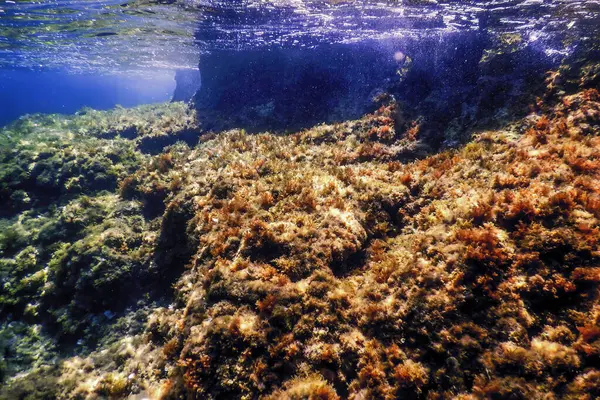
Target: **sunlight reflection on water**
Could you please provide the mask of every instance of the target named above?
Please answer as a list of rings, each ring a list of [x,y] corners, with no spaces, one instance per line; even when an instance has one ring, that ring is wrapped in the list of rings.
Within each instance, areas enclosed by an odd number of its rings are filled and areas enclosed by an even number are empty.
[[[64,0],[34,2],[26,1],[0,1],[0,66],[6,68],[14,67],[41,68],[67,67],[74,72],[105,71],[146,71],[150,69],[184,69],[198,67],[198,53],[221,49],[245,49],[269,46],[278,47],[311,47],[321,43],[346,43],[372,39],[402,38],[462,31],[505,33],[516,32],[540,40],[564,41],[567,36],[574,38],[596,34],[599,29],[600,3],[596,1],[538,0],[517,1],[399,0],[376,1],[308,0],[141,0],[125,2],[113,0],[100,1]]]

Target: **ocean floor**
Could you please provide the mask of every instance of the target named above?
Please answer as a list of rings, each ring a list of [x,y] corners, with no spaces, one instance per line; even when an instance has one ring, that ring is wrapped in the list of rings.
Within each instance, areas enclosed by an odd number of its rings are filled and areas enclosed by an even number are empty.
[[[243,130],[205,132],[201,115],[183,102],[104,112],[85,110],[74,116],[39,115],[23,118],[0,131],[0,369],[1,399],[590,399],[600,398],[600,94],[600,63],[562,67],[547,75],[545,92],[518,117],[493,130],[476,130],[458,146],[434,151],[421,143],[420,119],[399,122],[401,105],[387,97],[376,111],[356,120],[320,125],[291,134],[247,133]]]

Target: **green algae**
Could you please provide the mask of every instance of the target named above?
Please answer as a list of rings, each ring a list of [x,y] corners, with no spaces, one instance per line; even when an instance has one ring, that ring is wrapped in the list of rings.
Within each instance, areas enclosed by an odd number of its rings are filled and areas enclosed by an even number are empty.
[[[7,378],[33,368],[38,368],[44,365],[51,364],[55,355],[55,350],[56,346],[53,340],[47,335],[43,333],[41,325],[28,324],[14,321],[16,322],[5,323],[0,326],[0,353],[2,356],[0,359],[0,376],[3,381]]]
[[[10,136],[17,135],[26,136],[35,132],[44,135],[60,132],[62,134],[72,134],[84,136],[107,137],[121,136],[131,139],[139,139],[145,136],[156,136],[169,134],[190,129],[197,129],[199,123],[196,119],[195,112],[183,103],[179,102],[152,105],[145,105],[129,109],[120,107],[107,111],[99,111],[87,108],[83,109],[73,116],[54,114],[36,114],[25,117],[2,129],[0,136]]]
[[[54,362],[62,351],[82,351],[100,340],[106,342],[113,332],[122,332],[119,321],[126,315],[132,315],[150,299],[159,298],[170,291],[157,282],[164,282],[163,273],[152,257],[160,226],[160,220],[148,218],[140,201],[123,199],[117,194],[120,182],[150,161],[139,145],[157,137],[176,142],[180,132],[191,129],[194,114],[182,104],[175,103],[128,110],[120,108],[106,112],[85,110],[74,116],[36,115],[21,119],[0,131],[0,200],[3,204],[0,222],[0,315],[5,322],[0,329],[0,374],[3,380],[17,376],[18,385],[9,384],[3,398],[48,398],[56,390],[58,370]],[[106,377],[100,394],[114,394],[123,378]]]
[[[121,200],[111,192],[116,192],[119,182],[138,168],[145,156],[135,148],[135,140],[122,138],[103,139],[95,137],[121,129],[131,129],[137,120],[133,114],[124,122],[116,114],[124,111],[115,112],[67,119],[55,116],[35,118],[20,121],[4,131],[11,145],[2,148],[2,201],[6,204],[4,226],[0,239],[2,274],[4,283],[0,304],[2,314],[26,314],[36,318],[39,307],[56,323],[61,324],[65,334],[77,332],[84,322],[74,322],[83,316],[70,306],[93,313],[110,308],[111,300],[120,299],[118,283],[140,278],[140,269],[150,274],[149,257],[153,226],[144,217],[139,203]],[[151,133],[152,123],[147,120],[144,125]],[[105,116],[104,125],[98,125],[99,116]],[[164,118],[166,114],[162,109],[157,118]],[[82,296],[73,298],[73,289]],[[97,121],[95,125],[86,124],[87,121]],[[66,129],[60,134],[56,133],[59,128]]]

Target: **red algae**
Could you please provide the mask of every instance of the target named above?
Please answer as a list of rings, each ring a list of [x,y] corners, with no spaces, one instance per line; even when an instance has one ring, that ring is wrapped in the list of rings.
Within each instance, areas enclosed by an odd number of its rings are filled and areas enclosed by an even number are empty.
[[[599,271],[600,254],[599,179],[597,140],[600,104],[593,92],[582,92],[559,102],[534,122],[521,121],[526,134],[515,138],[501,131],[481,133],[469,145],[405,164],[392,161],[401,146],[408,146],[419,137],[409,132],[392,141],[385,107],[359,121],[307,130],[292,138],[243,135],[235,131],[215,137],[216,158],[201,147],[184,155],[190,162],[186,183],[172,201],[182,206],[192,201],[194,212],[186,230],[198,238],[199,250],[179,284],[186,310],[175,340],[153,343],[170,356],[180,353],[163,398],[175,398],[184,392],[192,398],[370,399],[375,398],[471,399],[480,398],[588,398],[598,391],[596,362],[600,352]],[[140,172],[135,179],[142,181],[152,179]],[[167,213],[180,211],[170,206]]]
[[[174,304],[152,311],[143,334],[117,343],[108,354],[99,352],[65,361],[55,374],[65,398],[121,397],[142,391],[155,399],[595,399],[600,395],[600,100],[597,90],[587,89],[574,94],[540,100],[536,113],[501,130],[479,132],[463,147],[424,156],[419,151],[419,122],[402,125],[396,122],[397,106],[393,101],[359,120],[320,126],[289,136],[267,134],[252,135],[236,130],[220,133],[193,149],[177,145],[147,160],[143,166],[121,181],[121,198],[135,199],[161,224],[154,257],[166,270],[185,264],[174,282]]]

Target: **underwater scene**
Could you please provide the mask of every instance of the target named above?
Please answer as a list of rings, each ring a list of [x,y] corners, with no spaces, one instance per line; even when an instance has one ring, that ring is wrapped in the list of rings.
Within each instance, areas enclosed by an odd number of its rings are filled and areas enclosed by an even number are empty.
[[[0,400],[194,400],[331,400],[412,399],[435,400],[600,400],[600,1],[593,0],[0,0]]]

